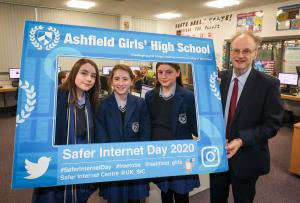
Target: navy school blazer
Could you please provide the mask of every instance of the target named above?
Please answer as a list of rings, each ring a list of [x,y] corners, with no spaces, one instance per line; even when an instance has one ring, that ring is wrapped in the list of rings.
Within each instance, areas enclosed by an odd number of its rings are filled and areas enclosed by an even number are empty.
[[[175,140],[188,139],[192,139],[192,135],[193,133],[196,137],[198,135],[197,132],[197,122],[196,117],[195,100],[193,92],[190,91],[182,87],[178,84],[176,86],[175,94],[173,99],[172,108],[172,135],[174,139]],[[159,93],[159,88],[156,88],[152,90],[148,92],[147,92],[145,97],[146,103],[149,109],[153,102],[155,98]],[[180,117],[184,116],[182,117],[186,116],[187,121],[185,122],[180,122]]]
[[[177,84],[176,87],[175,94],[172,101],[172,136],[174,140],[192,139],[192,134],[197,135],[197,126],[195,105],[195,101],[193,93]],[[199,187],[200,183],[198,175],[183,175],[185,176],[163,177],[152,180],[161,190],[161,191],[166,192],[170,189],[178,193],[182,194],[187,193],[193,190],[194,188]],[[156,88],[146,93],[145,99],[149,109],[152,104],[154,100],[159,94],[159,88]],[[183,122],[182,118],[185,118],[187,121]]]
[[[57,92],[57,101],[56,120],[56,132],[54,145],[65,145],[67,142],[67,138],[68,120],[67,116],[68,104],[68,97],[69,91],[66,91],[58,89]],[[93,116],[94,115],[89,115],[90,119],[89,128],[90,126],[91,143],[95,142],[94,141],[94,121]],[[93,112],[90,112],[90,114],[93,114]]]
[[[150,140],[150,119],[147,107],[144,100],[135,96],[128,94],[127,98],[126,111],[125,115],[124,126],[122,130],[122,125],[121,114],[118,108],[117,102],[113,93],[105,98],[100,103],[99,109],[96,114],[96,120],[95,127],[96,125],[95,141],[100,143],[115,142],[147,141]]]

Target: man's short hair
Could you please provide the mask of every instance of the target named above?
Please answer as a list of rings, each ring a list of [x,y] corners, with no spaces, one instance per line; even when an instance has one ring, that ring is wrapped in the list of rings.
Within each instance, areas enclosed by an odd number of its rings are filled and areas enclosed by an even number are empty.
[[[262,41],[260,37],[255,35],[254,34],[252,31],[245,30],[243,31],[238,31],[231,37],[230,42],[232,43],[235,39],[241,35],[247,35],[251,37],[254,41],[256,45],[256,48],[258,48]]]

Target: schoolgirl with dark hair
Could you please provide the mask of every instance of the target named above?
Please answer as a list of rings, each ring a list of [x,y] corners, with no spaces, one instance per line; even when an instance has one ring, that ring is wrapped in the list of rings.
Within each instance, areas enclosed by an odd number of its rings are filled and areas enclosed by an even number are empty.
[[[182,87],[181,74],[179,64],[162,62],[156,64],[156,77],[157,81],[156,88],[146,93],[145,99],[149,110],[151,123],[151,140],[157,141],[158,140],[173,140],[192,139],[192,135],[197,136],[197,128],[195,104],[194,96],[192,92]],[[189,192],[200,185],[198,175],[188,175],[186,176],[182,176],[166,177],[153,179],[153,182],[161,189],[161,198],[163,203],[173,203],[173,199],[177,203],[189,203]]]
[[[67,81],[61,84],[57,92],[56,131],[54,141],[54,145],[57,145],[89,144],[94,142],[94,113],[96,109],[96,105],[98,104],[99,84],[99,74],[97,65],[92,60],[83,58],[75,63],[68,77]],[[81,203],[85,203],[96,188],[93,184],[76,184],[78,185],[73,185],[39,188],[34,189],[32,200],[33,203],[74,203],[72,202]]]

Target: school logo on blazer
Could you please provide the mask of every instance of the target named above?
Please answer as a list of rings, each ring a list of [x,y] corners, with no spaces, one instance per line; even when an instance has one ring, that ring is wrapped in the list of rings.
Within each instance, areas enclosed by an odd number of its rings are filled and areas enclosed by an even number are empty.
[[[139,130],[139,122],[133,122],[132,124],[132,128],[133,132],[137,133]]]
[[[179,114],[178,121],[182,124],[186,124],[187,120],[187,118],[186,113],[182,113],[184,114]]]

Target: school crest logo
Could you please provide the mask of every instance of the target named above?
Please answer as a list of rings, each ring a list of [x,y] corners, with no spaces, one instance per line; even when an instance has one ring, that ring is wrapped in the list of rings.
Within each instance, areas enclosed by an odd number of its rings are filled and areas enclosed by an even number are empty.
[[[32,44],[35,48],[39,50],[43,50],[43,49],[48,51],[56,47],[59,42],[60,38],[60,33],[55,27],[51,26],[50,26],[46,28],[41,25],[37,26],[35,26],[31,28],[29,35],[30,40]]]
[[[139,130],[139,123],[137,122],[133,122],[132,124],[132,128],[133,132],[137,133]]]
[[[186,124],[187,120],[187,118],[186,113],[182,113],[184,114],[179,114],[178,121],[182,124]]]

